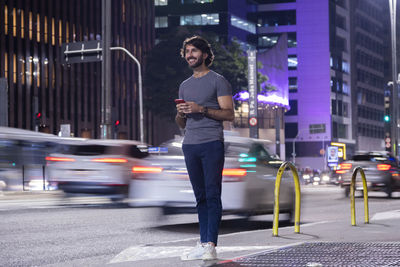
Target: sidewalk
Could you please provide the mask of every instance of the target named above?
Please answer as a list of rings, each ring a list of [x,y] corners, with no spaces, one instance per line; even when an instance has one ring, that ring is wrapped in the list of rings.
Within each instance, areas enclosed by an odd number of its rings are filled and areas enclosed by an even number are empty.
[[[132,248],[134,251],[126,251],[117,256],[108,264],[115,266],[167,266],[294,266],[400,266],[400,209],[399,211],[377,214],[371,218],[369,224],[364,224],[361,213],[357,218],[357,226],[351,226],[350,218],[346,221],[323,221],[301,225],[299,234],[294,233],[294,227],[279,228],[279,237],[272,237],[272,229],[221,235],[217,249],[219,258],[215,261],[181,261],[179,257],[183,250],[188,250],[196,243],[195,238],[182,241],[162,243],[150,247]],[[165,253],[165,258],[153,258],[159,253]],[[147,253],[148,259],[142,256]]]
[[[400,233],[399,229],[400,217],[400,210],[395,212],[389,212],[378,214],[371,219],[369,224],[365,224],[360,219],[356,226],[351,226],[350,221],[346,222],[321,222],[305,225],[301,228],[301,234],[294,233],[293,227],[289,227],[279,230],[279,237],[271,237],[271,231],[267,230],[259,233],[249,233],[246,237],[254,242],[267,244],[275,248],[251,255],[218,262],[216,266],[255,266],[254,263],[258,266],[400,266]],[[231,243],[241,242],[241,238],[230,238],[224,241]],[[260,236],[264,237],[263,241]]]

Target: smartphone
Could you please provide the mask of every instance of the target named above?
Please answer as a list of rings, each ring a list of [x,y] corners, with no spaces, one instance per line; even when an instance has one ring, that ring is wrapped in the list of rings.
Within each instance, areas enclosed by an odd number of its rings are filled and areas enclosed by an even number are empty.
[[[185,100],[181,99],[176,99],[174,100],[176,104],[180,104],[185,103]]]

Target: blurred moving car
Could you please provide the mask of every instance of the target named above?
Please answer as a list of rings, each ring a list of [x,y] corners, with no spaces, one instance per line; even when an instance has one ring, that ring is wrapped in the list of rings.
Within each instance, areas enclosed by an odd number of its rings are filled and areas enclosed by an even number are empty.
[[[133,166],[143,164],[141,160],[148,155],[146,146],[140,142],[125,140],[84,139],[66,138],[64,141],[60,142],[58,151],[46,157],[50,183],[66,193],[71,194],[93,194],[108,195],[111,200],[120,200],[126,197],[129,191],[129,185],[133,175],[132,170]]]
[[[350,184],[354,168],[358,167],[358,166],[363,168],[366,178],[368,189],[370,191],[382,191],[386,193],[390,199],[392,192],[400,190],[400,178],[399,163],[392,155],[385,151],[377,152],[358,152],[353,156],[351,160],[345,161],[341,163],[336,171],[340,185],[345,189],[345,195],[348,196],[350,191]],[[361,175],[358,174],[356,180],[356,190],[363,190]]]
[[[0,127],[0,180],[4,190],[45,190],[49,189],[47,179],[47,173],[45,169],[46,162],[45,157],[53,151],[59,138],[55,135],[10,127]]]
[[[223,214],[235,214],[247,216],[273,213],[275,180],[278,169],[282,162],[278,157],[270,154],[266,149],[262,140],[225,135],[225,163],[223,172],[222,193]],[[133,167],[134,175],[130,189],[130,205],[136,207],[162,207],[165,213],[183,213],[195,211],[196,202],[186,168],[182,151],[182,138],[177,138],[161,145],[168,148],[168,153],[155,155],[150,155],[147,159],[151,165]],[[290,171],[285,171],[280,190],[280,212],[292,214],[294,207],[294,183]]]

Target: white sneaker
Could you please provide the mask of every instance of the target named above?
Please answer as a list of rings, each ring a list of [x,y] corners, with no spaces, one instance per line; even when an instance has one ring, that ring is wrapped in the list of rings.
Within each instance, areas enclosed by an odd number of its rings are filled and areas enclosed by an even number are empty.
[[[217,259],[217,253],[214,244],[210,243],[207,243],[204,247],[204,252],[202,258],[204,260],[213,260]]]
[[[198,242],[197,243],[197,244],[195,248],[194,248],[188,253],[181,256],[181,260],[183,261],[196,260],[201,260],[205,251],[205,247],[202,243]]]

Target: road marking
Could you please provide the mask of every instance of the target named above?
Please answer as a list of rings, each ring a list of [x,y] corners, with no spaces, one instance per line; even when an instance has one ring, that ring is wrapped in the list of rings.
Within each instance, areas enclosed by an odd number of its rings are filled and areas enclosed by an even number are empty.
[[[133,246],[126,249],[120,253],[109,262],[109,264],[116,263],[138,261],[142,260],[159,259],[164,258],[179,257],[184,254],[189,252],[194,246]],[[216,249],[217,253],[234,252],[256,250],[264,250],[275,249],[281,246],[218,246]]]
[[[396,219],[400,218],[400,210],[392,210],[394,211],[390,211],[377,213],[373,216],[371,220],[383,220],[392,219]]]

